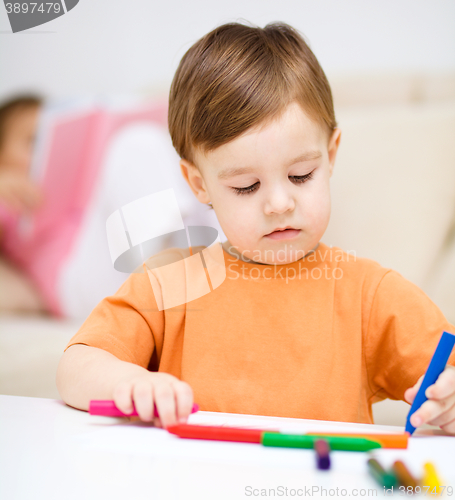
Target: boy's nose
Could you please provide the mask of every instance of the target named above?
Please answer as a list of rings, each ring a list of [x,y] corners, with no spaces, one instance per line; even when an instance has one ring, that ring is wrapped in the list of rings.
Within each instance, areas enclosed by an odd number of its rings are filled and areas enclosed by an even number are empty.
[[[265,215],[275,214],[280,214],[284,213],[288,211],[292,211],[295,207],[295,201],[292,195],[284,189],[277,188],[273,188],[267,197],[264,209]]]

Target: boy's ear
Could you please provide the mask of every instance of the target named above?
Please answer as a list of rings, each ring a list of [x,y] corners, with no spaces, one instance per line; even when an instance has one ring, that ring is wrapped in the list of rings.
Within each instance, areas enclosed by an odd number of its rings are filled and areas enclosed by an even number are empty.
[[[180,166],[182,174],[185,179],[198,200],[204,204],[210,203],[210,198],[207,191],[205,182],[198,168],[193,164],[185,159],[180,159]]]
[[[336,127],[333,131],[329,141],[328,149],[329,159],[329,167],[330,177],[332,176],[333,170],[335,163],[337,153],[340,142],[341,136],[341,128]]]

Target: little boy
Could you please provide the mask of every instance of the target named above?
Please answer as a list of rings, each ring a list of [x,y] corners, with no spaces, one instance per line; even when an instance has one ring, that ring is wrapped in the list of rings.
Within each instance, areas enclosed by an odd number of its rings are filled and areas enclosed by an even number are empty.
[[[159,262],[186,257],[185,249],[170,249],[146,261],[143,272],[132,274],[114,296],[108,297],[97,306],[68,345],[58,368],[57,385],[64,402],[85,411],[91,399],[113,399],[120,410],[130,414],[134,404],[142,420],[165,426],[187,419],[194,399],[202,410],[372,423],[371,403],[385,398],[413,400],[422,376],[443,330],[455,333],[455,329],[426,294],[399,274],[366,258],[358,258],[320,242],[330,217],[330,179],[340,141],[329,84],[313,53],[296,30],[283,23],[270,24],[263,29],[230,23],[217,28],[194,44],[183,57],[171,86],[169,102],[169,130],[180,161],[182,173],[199,202],[212,205],[227,239],[222,245],[226,277],[221,284],[204,295],[181,306],[163,308],[152,281],[160,284]],[[455,434],[455,368],[450,365],[427,392],[429,399],[413,417],[414,426],[429,422]],[[152,416],[155,403],[161,418]]]

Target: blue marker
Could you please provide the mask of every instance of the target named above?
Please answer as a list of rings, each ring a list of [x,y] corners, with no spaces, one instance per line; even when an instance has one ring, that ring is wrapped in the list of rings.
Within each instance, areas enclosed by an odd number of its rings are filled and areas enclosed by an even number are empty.
[[[444,370],[455,343],[455,336],[445,331],[444,331],[429,365],[417,394],[408,414],[405,430],[412,435],[416,428],[410,423],[410,418],[414,412],[418,410],[427,399],[425,395],[426,389],[430,386],[434,384],[439,376]]]

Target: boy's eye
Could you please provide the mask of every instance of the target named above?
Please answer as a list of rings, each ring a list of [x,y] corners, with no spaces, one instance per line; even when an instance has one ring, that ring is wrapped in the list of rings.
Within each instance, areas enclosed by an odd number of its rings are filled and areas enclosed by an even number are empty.
[[[290,178],[294,180],[294,182],[298,183],[302,183],[312,178],[314,171],[302,176],[291,176]]]
[[[237,188],[233,187],[232,189],[238,194],[242,195],[243,194],[247,194],[256,191],[259,185],[259,181],[254,184],[250,186],[243,188]],[[298,184],[303,183],[312,178],[314,171],[313,171],[308,174],[301,176],[290,176],[289,178],[294,182]]]
[[[259,185],[259,181],[254,184],[248,187],[242,188],[237,188],[233,187],[232,189],[238,194],[247,194],[252,192],[256,190],[258,185]]]

